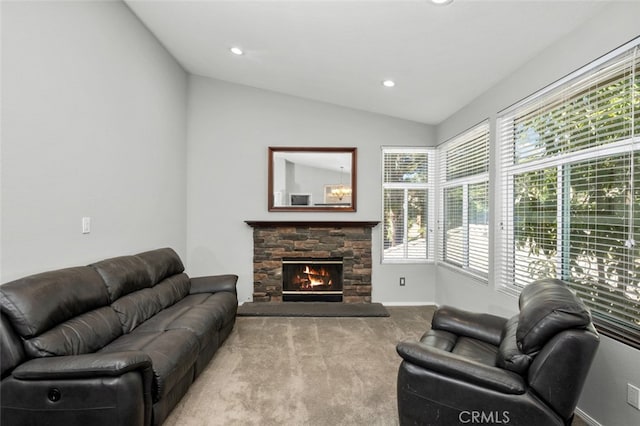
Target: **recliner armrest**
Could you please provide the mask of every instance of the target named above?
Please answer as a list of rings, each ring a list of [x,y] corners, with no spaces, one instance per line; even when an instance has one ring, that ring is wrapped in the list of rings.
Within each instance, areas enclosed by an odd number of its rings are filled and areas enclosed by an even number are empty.
[[[526,390],[525,380],[517,374],[503,369],[486,365],[461,356],[416,342],[400,342],[396,347],[398,354],[405,360],[418,366],[461,381],[471,383],[503,393],[514,394],[523,394]]]
[[[205,293],[214,293],[224,291],[236,294],[236,284],[239,276],[232,274],[226,274],[224,275],[218,275],[198,277],[190,279],[191,283],[190,294]]]
[[[455,334],[473,338],[498,346],[500,345],[502,331],[508,319],[494,315],[481,313],[475,313],[459,309],[449,306],[442,306],[435,311],[432,321],[432,329],[448,331]]]
[[[131,371],[140,370],[149,375],[149,382],[151,378],[151,360],[147,354],[137,351],[126,351],[128,352],[97,353],[78,355],[39,358],[33,359],[18,366],[12,373],[13,377],[22,380],[44,380],[67,379],[79,379],[100,376],[120,376]]]

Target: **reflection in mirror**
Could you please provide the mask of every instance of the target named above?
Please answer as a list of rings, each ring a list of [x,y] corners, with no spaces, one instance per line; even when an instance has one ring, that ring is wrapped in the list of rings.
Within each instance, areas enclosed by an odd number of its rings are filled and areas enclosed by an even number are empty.
[[[269,211],[355,211],[355,189],[356,148],[309,148],[269,147]]]

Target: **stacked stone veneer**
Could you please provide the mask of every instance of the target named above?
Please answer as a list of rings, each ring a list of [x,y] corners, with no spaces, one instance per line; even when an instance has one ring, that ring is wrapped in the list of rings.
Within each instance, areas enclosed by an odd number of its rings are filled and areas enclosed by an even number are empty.
[[[371,248],[372,229],[370,225],[346,226],[316,225],[309,226],[301,225],[252,225],[254,242],[254,283],[253,302],[282,302],[282,258],[343,258],[343,302],[348,303],[371,302],[371,271],[372,267]]]

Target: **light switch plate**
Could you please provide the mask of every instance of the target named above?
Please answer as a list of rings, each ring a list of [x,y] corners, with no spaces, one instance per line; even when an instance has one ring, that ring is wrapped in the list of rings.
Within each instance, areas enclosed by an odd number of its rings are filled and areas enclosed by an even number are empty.
[[[83,217],[82,220],[82,233],[85,234],[91,233],[90,232],[90,227],[91,221],[90,217]]]
[[[640,409],[640,388],[637,387],[629,383],[628,382],[628,387],[627,402],[631,405],[637,409]]]

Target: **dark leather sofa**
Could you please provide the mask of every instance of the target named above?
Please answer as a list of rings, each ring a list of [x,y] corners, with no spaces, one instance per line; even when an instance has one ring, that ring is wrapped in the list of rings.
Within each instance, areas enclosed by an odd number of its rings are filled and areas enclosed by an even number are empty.
[[[160,425],[232,331],[237,311],[236,274],[189,278],[178,255],[170,247],[143,253],[104,260],[88,266],[74,267],[29,276],[0,286],[1,331],[1,425]]]
[[[589,309],[567,287],[563,280],[545,279],[531,283],[522,290],[519,300],[520,313],[509,319],[487,314],[473,313],[446,306],[438,308],[432,320],[432,328],[417,342],[402,342],[397,345],[397,351],[402,358],[398,374],[397,391],[400,425],[506,424],[540,426],[567,425],[571,423],[576,405],[599,343],[599,337],[592,324]]]

